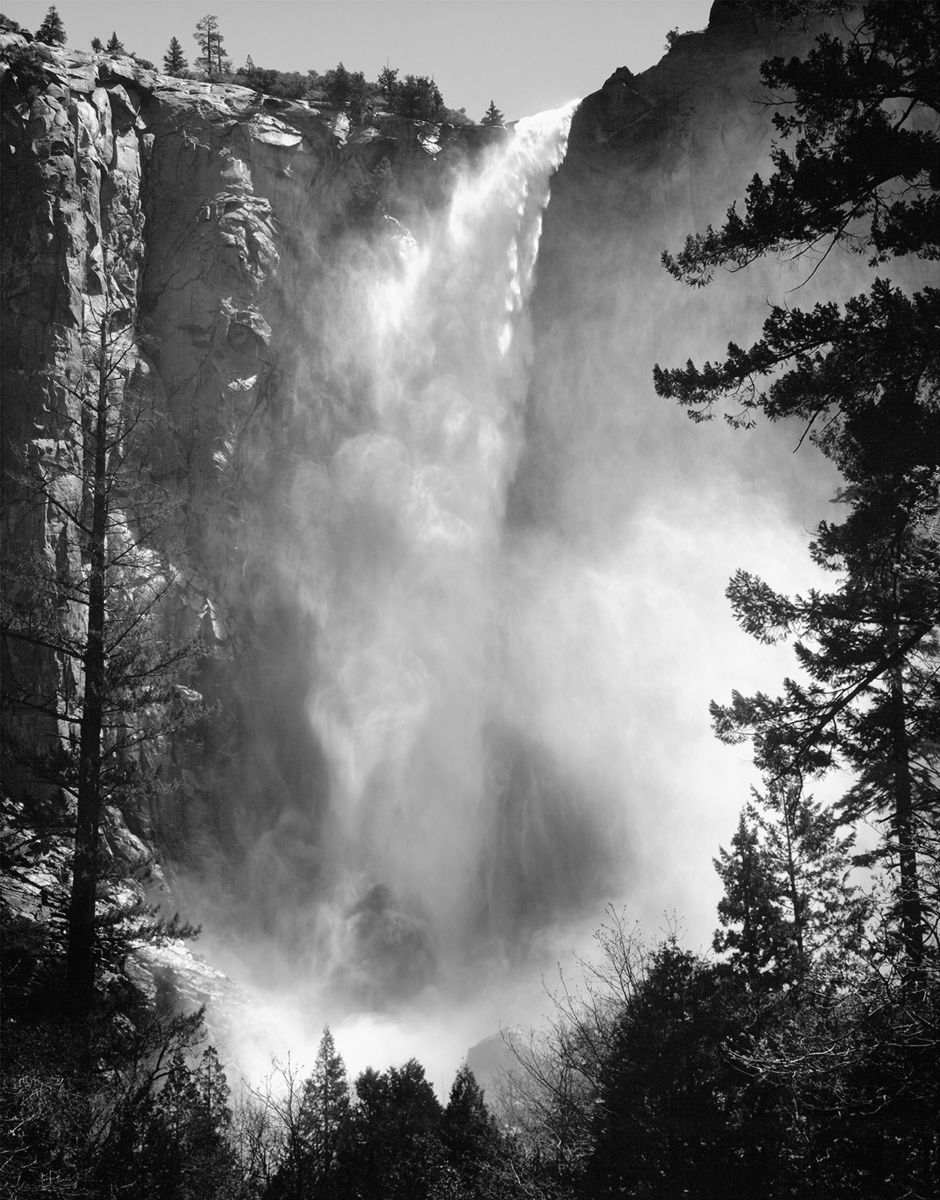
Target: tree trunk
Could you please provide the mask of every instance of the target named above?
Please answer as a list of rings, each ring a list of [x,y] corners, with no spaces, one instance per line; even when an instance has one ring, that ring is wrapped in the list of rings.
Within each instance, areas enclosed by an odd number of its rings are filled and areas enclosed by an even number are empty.
[[[894,783],[894,824],[898,847],[901,937],[904,946],[906,974],[916,977],[922,965],[924,951],[923,918],[917,867],[909,743],[906,724],[906,704],[902,669],[899,664],[891,673],[891,740]]]
[[[784,824],[787,860],[786,866],[787,882],[793,914],[793,925],[796,942],[800,981],[807,975],[808,967],[804,935],[804,903],[797,882],[797,872],[793,842],[793,824],[796,805],[802,797],[802,785],[799,792],[794,793],[789,785],[784,785],[781,795],[781,814]]]
[[[108,349],[108,316],[104,316],[101,324],[94,429],[93,503],[89,551],[88,612],[87,638],[83,657],[84,679],[84,699],[80,726],[79,773],[72,884],[68,920],[67,961],[67,989],[69,1006],[74,1017],[84,1022],[92,1006],[95,972],[95,905],[99,869],[98,858],[101,809],[101,746],[105,676],[105,581],[108,506],[107,453],[109,392]]]

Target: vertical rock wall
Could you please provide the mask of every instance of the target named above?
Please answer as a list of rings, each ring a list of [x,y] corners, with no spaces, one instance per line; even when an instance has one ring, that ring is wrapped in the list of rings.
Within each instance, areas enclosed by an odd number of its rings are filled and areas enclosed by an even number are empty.
[[[22,506],[30,463],[58,463],[63,505],[80,504],[82,440],[78,383],[83,367],[83,337],[107,296],[116,317],[133,326],[137,342],[124,367],[125,387],[154,414],[139,455],[141,476],[169,496],[168,519],[152,534],[180,577],[160,616],[180,638],[200,628],[223,648],[223,661],[194,681],[221,710],[204,731],[208,752],[201,763],[177,756],[175,785],[155,813],[135,814],[142,832],[184,858],[222,867],[242,839],[257,836],[253,797],[277,789],[317,813],[318,752],[303,713],[309,680],[302,653],[315,633],[297,606],[283,554],[272,556],[272,527],[280,545],[299,455],[324,456],[342,424],[354,421],[357,398],[349,379],[331,378],[317,315],[329,301],[339,249],[352,230],[366,244],[381,231],[377,178],[382,175],[385,207],[414,222],[446,192],[446,177],[486,133],[429,126],[385,114],[351,134],[347,120],[300,102],[276,101],[234,86],[165,78],[127,58],[59,51],[0,34],[0,85],[3,89],[2,186],[3,270],[3,464],[6,601],[29,608],[30,592],[20,567],[38,554],[46,571],[77,578],[83,567],[70,523],[53,504]],[[37,682],[49,696],[82,688],[73,661],[9,638],[5,670]],[[28,740],[53,745],[68,729],[18,708],[10,718]],[[74,605],[61,616],[80,636],[82,615]]]

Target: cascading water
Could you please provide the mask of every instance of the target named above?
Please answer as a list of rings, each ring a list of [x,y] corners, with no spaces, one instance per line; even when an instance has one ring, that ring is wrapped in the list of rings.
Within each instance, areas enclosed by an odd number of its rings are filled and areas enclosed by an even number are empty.
[[[448,207],[432,219],[420,245],[404,230],[395,231],[396,261],[360,266],[346,291],[357,303],[340,314],[333,344],[354,343],[360,393],[368,398],[368,412],[355,433],[338,442],[328,466],[329,519],[310,532],[317,565],[315,671],[306,711],[328,763],[330,799],[323,858],[331,864],[329,894],[314,916],[319,957],[334,966],[333,985],[361,1002],[378,1004],[408,994],[457,969],[491,921],[494,869],[510,789],[520,780],[497,735],[501,646],[500,579],[507,490],[520,453],[530,347],[527,307],[552,172],[564,154],[573,105],[520,122],[509,139],[487,151],[483,161],[457,181]],[[526,873],[521,845],[503,874]]]
[[[256,773],[242,784],[243,904],[266,934],[211,956],[242,980],[251,966],[272,992],[252,1000],[252,1031],[279,1030],[280,1045],[303,1052],[328,1021],[350,1066],[385,1065],[417,1053],[427,1065],[452,1068],[469,1046],[501,1025],[536,1019],[543,1007],[538,978],[573,947],[584,949],[609,900],[656,932],[667,905],[709,937],[710,853],[726,835],[751,779],[745,753],[732,762],[708,734],[707,702],[735,687],[768,687],[790,666],[736,631],[721,593],[741,563],[775,581],[801,580],[805,535],[785,501],[808,490],[792,454],[775,476],[750,445],[719,425],[693,429],[682,413],[652,396],[651,363],[674,361],[677,325],[695,355],[711,348],[659,266],[661,213],[643,192],[626,224],[620,187],[601,182],[587,220],[580,160],[556,190],[533,330],[528,309],[552,173],[564,156],[573,106],[525,121],[454,180],[449,202],[415,220],[415,236],[391,221],[384,237],[348,235],[326,248],[331,258],[306,309],[289,454],[277,445],[278,489],[264,516],[271,540],[259,679],[250,671],[253,743],[242,760]],[[271,1042],[242,1037],[243,1058],[262,1070]]]

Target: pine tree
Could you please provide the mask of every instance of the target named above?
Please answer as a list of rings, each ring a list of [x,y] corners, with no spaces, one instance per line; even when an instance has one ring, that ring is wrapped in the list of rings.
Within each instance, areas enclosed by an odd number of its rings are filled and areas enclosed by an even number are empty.
[[[230,1092],[226,1076],[215,1047],[211,1045],[204,1050],[195,1073],[196,1094],[199,1106],[212,1127],[218,1130],[226,1129],[231,1123],[232,1111],[229,1104]]]
[[[753,802],[743,810],[729,851],[722,849],[714,863],[725,889],[718,906],[721,929],[715,934],[714,949],[729,953],[729,964],[754,987],[770,988],[801,983],[815,967],[827,975],[847,953],[859,950],[868,906],[848,880],[854,834],[840,832],[838,817],[804,794],[801,780],[769,778],[765,793],[752,789]]]
[[[398,80],[399,70],[386,64],[379,74],[377,82],[380,90],[387,103],[390,104],[398,88]]]
[[[768,869],[776,881],[779,909],[790,934],[792,953],[788,976],[791,981],[800,981],[815,966],[827,974],[848,954],[860,950],[869,904],[848,880],[855,838],[853,832],[843,832],[837,815],[803,792],[802,779],[784,780],[771,777],[765,792],[753,791],[755,819],[763,839],[763,851]]]
[[[177,38],[173,35],[163,60],[164,69],[165,73],[171,76],[178,77],[188,69],[188,63],[183,53],[182,47]]]
[[[399,1067],[393,1067],[382,1074],[369,1069],[357,1078],[355,1085],[357,1099],[348,1142],[344,1148],[342,1168],[345,1184],[351,1193],[366,1200],[416,1200],[420,1197],[433,1197],[444,1173],[445,1153],[439,1134],[441,1107],[420,1063],[413,1059]]]
[[[467,1196],[481,1194],[481,1181],[487,1174],[499,1154],[500,1142],[497,1125],[485,1103],[484,1094],[471,1070],[465,1063],[459,1069],[452,1085],[441,1123],[441,1133],[450,1163],[456,1172]]]
[[[810,310],[772,308],[759,341],[748,350],[731,343],[724,362],[654,372],[657,391],[680,402],[695,420],[708,419],[720,403],[729,403],[726,419],[737,427],[753,424],[756,412],[775,420],[793,418],[841,472],[846,484],[837,497],[850,510],[842,524],[822,522],[810,552],[821,566],[839,576],[838,587],[803,597],[784,597],[744,571],[734,577],[728,592],[741,626],[764,642],[791,636],[808,683],[786,679],[781,697],[734,695],[730,706],[712,706],[718,734],[728,740],[754,736],[757,765],[775,775],[824,773],[840,763],[856,770],[859,782],[847,814],[857,819],[874,816],[888,824],[881,857],[895,879],[897,929],[908,974],[919,972],[934,915],[926,911],[921,874],[940,807],[933,763],[940,722],[937,672],[940,601],[940,342],[940,289],[929,286],[910,292],[878,276],[865,294]],[[773,118],[779,136],[768,181],[755,177],[748,189],[743,218],[732,205],[723,228],[692,236],[678,256],[664,255],[665,265],[676,277],[701,287],[722,264],[736,271],[765,254],[819,255],[840,244],[867,251],[872,269],[899,255],[940,256],[940,140],[935,132],[940,105],[932,86],[940,38],[940,5],[904,5],[872,0],[846,40],[824,35],[804,59],[772,60],[761,67],[766,86],[792,95],[791,107]]]
[[[196,59],[196,67],[204,71],[210,78],[221,78],[231,71],[231,63],[228,55],[223,48],[224,39],[220,31],[217,17],[212,14],[206,14],[197,23],[194,37],[202,52],[201,56]]]
[[[335,1172],[341,1141],[347,1130],[350,1118],[350,1099],[345,1067],[342,1057],[338,1054],[329,1028],[324,1028],[312,1073],[304,1084],[299,1115],[298,1130],[303,1143],[303,1155],[305,1162],[305,1179],[318,1195],[324,1192],[327,1181]]]
[[[112,31],[112,34],[107,43],[105,48],[108,54],[124,54],[126,51],[123,43],[116,33],[116,31]]]
[[[738,1096],[748,1086],[727,1061],[726,1044],[735,1027],[721,968],[707,964],[669,939],[656,949],[646,973],[620,1011],[613,1049],[605,1064],[601,1086],[591,1114],[593,1136],[585,1183],[572,1193],[603,1200],[640,1195],[655,1200],[684,1196],[708,1198],[759,1194],[748,1175],[756,1166],[776,1178],[772,1130],[766,1127],[752,1097],[743,1104]],[[760,1144],[760,1155],[754,1155],[754,1143]]]
[[[505,119],[504,115],[497,107],[492,99],[484,115],[481,119],[481,125],[492,127],[501,126],[505,125]]]
[[[337,109],[344,109],[352,93],[352,79],[351,74],[340,60],[337,66],[323,74],[322,85],[331,106]]]
[[[52,565],[40,550],[36,558],[5,564],[5,593],[0,630],[6,643],[3,693],[6,734],[3,745],[6,786],[27,814],[49,790],[75,806],[58,818],[72,827],[72,871],[67,912],[66,995],[74,1016],[84,1023],[92,1008],[101,955],[97,906],[103,884],[102,827],[108,805],[124,804],[131,793],[146,790],[141,757],[148,743],[192,722],[197,711],[177,685],[193,647],[169,644],[155,618],[176,577],[150,541],[169,513],[164,492],[141,477],[135,456],[153,418],[148,399],[130,385],[134,356],[133,330],[126,325],[126,299],[110,279],[107,297],[85,315],[82,368],[77,377],[57,380],[61,393],[75,404],[80,441],[77,454],[24,461],[9,508],[11,530],[35,520],[37,511],[54,511],[62,525],[60,560]],[[37,669],[37,654],[57,662],[56,670]]]
[[[43,21],[36,32],[36,39],[49,45],[61,46],[66,43],[66,34],[63,22],[55,6],[51,6],[48,10]]]
[[[95,53],[101,53],[104,49],[104,44],[99,37],[95,36],[91,41],[91,47]]]
[[[147,1194],[224,1200],[236,1192],[236,1159],[229,1142],[232,1114],[228,1104],[229,1088],[215,1049],[210,1046],[204,1051],[198,1064],[192,1069],[181,1050],[174,1054],[144,1130],[143,1145],[138,1153],[152,1182]]]
[[[788,931],[782,920],[779,905],[781,888],[770,867],[766,853],[759,840],[753,810],[747,809],[740,814],[738,827],[731,841],[731,850],[720,849],[714,864],[724,886],[724,893],[717,907],[721,928],[714,936],[714,949],[720,953],[728,952],[730,966],[744,977],[752,989],[765,988],[779,983],[781,965],[789,958]]]

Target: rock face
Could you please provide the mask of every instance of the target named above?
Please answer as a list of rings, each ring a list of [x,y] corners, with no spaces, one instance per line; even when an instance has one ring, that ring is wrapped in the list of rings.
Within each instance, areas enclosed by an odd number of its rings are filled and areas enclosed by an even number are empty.
[[[252,788],[295,787],[318,774],[316,748],[302,718],[305,679],[297,674],[296,646],[308,637],[277,564],[264,556],[264,525],[279,520],[292,481],[286,468],[301,420],[322,454],[353,400],[349,380],[309,379],[321,306],[329,302],[335,249],[352,233],[381,241],[398,217],[420,222],[422,209],[445,194],[447,176],[493,133],[428,125],[381,113],[370,126],[351,132],[346,118],[299,102],[277,101],[242,88],[163,77],[125,57],[98,56],[29,45],[17,35],[0,35],[3,100],[3,475],[6,501],[21,495],[24,464],[40,461],[76,469],[82,450],[79,402],[70,387],[81,373],[83,334],[102,295],[138,336],[123,370],[126,388],[142,398],[153,415],[140,469],[169,496],[171,518],[153,533],[181,579],[162,613],[178,638],[203,625],[227,648],[228,666],[197,681],[210,698],[227,695],[224,727],[251,730],[281,749],[262,761],[281,764],[253,781],[239,776],[245,804],[218,819],[219,772],[198,786],[192,778],[155,812],[129,814],[149,840],[191,859],[222,859],[234,825],[250,820]],[[78,574],[82,568],[67,519],[51,505],[23,520],[5,503],[4,547],[12,563],[40,554],[49,570]],[[48,695],[82,686],[73,667],[41,649],[10,641],[7,669],[39,681]],[[55,740],[55,723],[20,714],[28,738]],[[81,484],[78,470],[65,475],[63,505],[77,506]],[[30,598],[11,581],[7,598],[28,604]],[[277,697],[271,707],[252,713],[257,695]],[[81,612],[67,610],[61,618],[80,630]]]
[[[583,100],[573,120],[566,158],[555,177],[540,248],[538,283],[533,299],[536,340],[526,458],[515,482],[511,506],[516,521],[558,522],[571,536],[590,538],[632,509],[632,499],[651,477],[651,470],[630,470],[637,446],[651,468],[654,452],[661,495],[674,494],[687,476],[692,456],[715,452],[716,438],[731,463],[745,442],[723,439],[719,427],[696,428],[653,396],[651,366],[718,354],[732,333],[743,345],[765,317],[767,297],[780,290],[781,272],[762,262],[732,280],[720,276],[704,294],[675,283],[660,265],[661,251],[680,249],[687,235],[722,221],[729,205],[742,196],[753,174],[769,169],[772,132],[769,110],[759,82],[759,66],[766,58],[802,53],[816,35],[754,16],[755,6],[724,0],[714,5],[708,30],[680,34],[659,64],[636,77],[624,67],[614,72],[599,90]],[[624,468],[614,482],[598,466],[598,458],[620,453]],[[831,291],[834,275],[849,275],[842,261],[825,281]],[[579,479],[573,477],[569,464],[583,463]],[[742,453],[752,455],[761,449],[750,444]],[[802,281],[792,271],[789,287]]]

